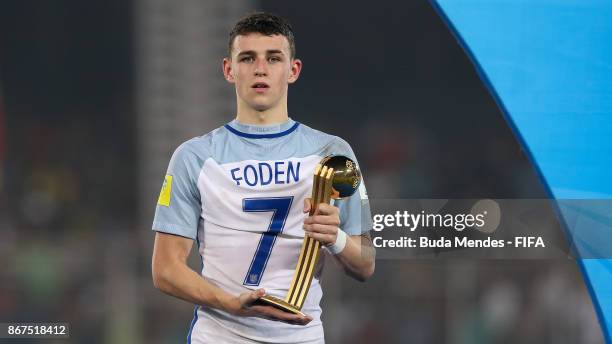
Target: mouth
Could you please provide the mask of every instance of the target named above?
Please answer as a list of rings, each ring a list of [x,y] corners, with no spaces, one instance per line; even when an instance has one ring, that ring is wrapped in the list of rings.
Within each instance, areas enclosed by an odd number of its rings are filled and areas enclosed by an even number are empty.
[[[260,82],[253,84],[252,87],[256,92],[260,93],[264,92],[269,89],[269,85],[265,83],[261,82]]]

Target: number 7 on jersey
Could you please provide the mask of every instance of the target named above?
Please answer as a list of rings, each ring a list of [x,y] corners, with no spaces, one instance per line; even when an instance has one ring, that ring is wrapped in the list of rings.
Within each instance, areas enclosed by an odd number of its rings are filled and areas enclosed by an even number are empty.
[[[242,202],[243,212],[273,212],[271,220],[267,231],[262,234],[248,271],[245,277],[243,284],[247,286],[259,286],[266,266],[276,239],[277,235],[281,233],[283,229],[293,200],[293,196],[289,197],[246,198]]]

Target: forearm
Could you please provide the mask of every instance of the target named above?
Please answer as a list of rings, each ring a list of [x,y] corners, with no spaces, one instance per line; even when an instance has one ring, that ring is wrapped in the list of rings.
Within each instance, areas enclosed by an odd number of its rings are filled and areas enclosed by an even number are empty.
[[[288,313],[270,306],[264,305],[256,305],[255,302],[264,295],[264,290],[260,289],[246,292],[234,297],[200,276],[194,271],[190,269],[187,265],[176,263],[175,266],[167,266],[162,272],[154,266],[153,271],[153,278],[156,287],[162,291],[168,294],[199,305],[220,309],[237,316],[250,316],[264,318],[288,323],[296,325],[307,325],[313,317],[296,314]]]
[[[233,298],[229,293],[214,285],[205,279],[183,263],[178,262],[171,265],[161,266],[154,266],[153,271],[153,276],[155,287],[168,294],[195,304],[221,309],[227,311],[229,304]]]
[[[335,256],[344,268],[346,273],[360,281],[365,281],[374,273],[375,267],[375,250],[369,238],[365,236],[348,236],[347,238],[346,245],[342,251]]]
[[[235,316],[253,316],[286,322],[291,324],[304,325],[311,321],[312,317],[284,312],[271,306],[257,304],[257,300],[264,296],[265,290],[260,288],[256,290],[246,290],[239,295],[232,295],[211,283],[187,266],[186,261],[193,243],[190,239],[165,233],[157,232],[155,239],[152,261],[152,276],[155,287],[168,294],[195,304],[223,310]]]

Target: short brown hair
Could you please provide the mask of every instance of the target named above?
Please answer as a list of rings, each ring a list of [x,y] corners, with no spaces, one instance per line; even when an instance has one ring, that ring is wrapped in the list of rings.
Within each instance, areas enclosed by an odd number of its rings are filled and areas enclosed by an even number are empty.
[[[231,31],[229,37],[229,45],[228,50],[230,58],[231,56],[233,42],[238,35],[245,35],[251,33],[258,33],[269,36],[280,35],[285,36],[289,43],[291,58],[295,58],[296,54],[295,42],[293,30],[289,22],[285,19],[279,16],[273,14],[262,12],[258,12],[249,15],[239,20]]]

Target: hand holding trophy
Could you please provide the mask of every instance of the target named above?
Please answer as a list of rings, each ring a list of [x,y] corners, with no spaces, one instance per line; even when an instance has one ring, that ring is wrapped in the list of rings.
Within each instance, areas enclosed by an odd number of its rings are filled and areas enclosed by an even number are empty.
[[[314,215],[319,204],[324,203],[329,204],[331,199],[339,199],[351,196],[357,189],[361,182],[361,174],[355,162],[346,156],[336,155],[323,158],[315,169],[313,183],[310,216]],[[304,315],[301,311],[313,278],[320,251],[321,242],[309,237],[305,237],[291,284],[287,295],[284,300],[270,295],[263,296],[258,301],[275,307],[287,312]]]

